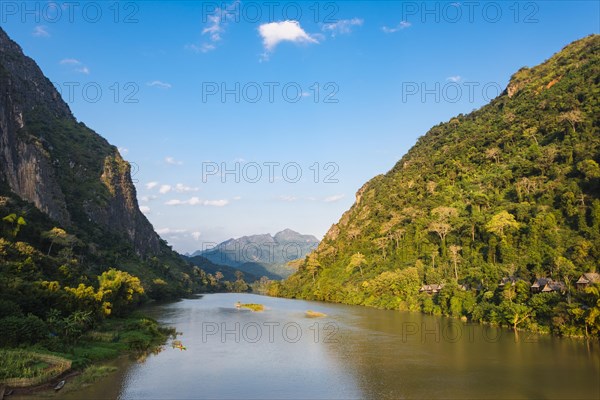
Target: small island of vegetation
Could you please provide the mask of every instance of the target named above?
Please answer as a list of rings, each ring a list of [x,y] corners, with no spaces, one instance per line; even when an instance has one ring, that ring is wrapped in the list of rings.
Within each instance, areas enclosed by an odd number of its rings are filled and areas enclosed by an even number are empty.
[[[309,310],[307,310],[305,314],[307,316],[305,317],[313,318],[326,317],[327,315],[323,313],[315,311]]]
[[[247,303],[243,304],[239,302],[237,303],[236,304],[236,308],[245,308],[255,312],[260,312],[264,311],[264,305],[260,304],[252,303]]]

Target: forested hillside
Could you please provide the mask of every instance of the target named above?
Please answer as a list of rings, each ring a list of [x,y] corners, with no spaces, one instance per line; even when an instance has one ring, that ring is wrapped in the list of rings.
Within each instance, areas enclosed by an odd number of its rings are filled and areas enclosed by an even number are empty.
[[[96,133],[74,118],[69,108],[33,60],[24,55],[21,48],[0,29],[0,347],[43,342],[51,349],[70,344],[108,317],[125,315],[138,304],[147,299],[172,299],[211,287],[210,277],[178,256],[155,232],[152,226],[138,208],[135,188],[130,177],[130,164],[122,158],[117,149]]]
[[[271,294],[406,310],[416,310],[523,328],[573,335],[598,334],[600,327],[599,285],[591,283],[576,289],[576,282],[583,273],[597,271],[600,253],[600,36],[594,35],[571,44],[539,66],[521,69],[513,75],[505,92],[481,109],[433,127],[387,174],[375,177],[358,191],[355,203],[329,231],[316,251],[310,254],[296,274],[271,288]],[[540,281],[540,294],[532,285],[538,278],[547,278],[551,281]]]

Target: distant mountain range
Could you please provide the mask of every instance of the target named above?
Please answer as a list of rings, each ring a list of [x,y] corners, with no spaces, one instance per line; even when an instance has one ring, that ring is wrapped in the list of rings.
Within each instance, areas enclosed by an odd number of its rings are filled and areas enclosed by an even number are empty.
[[[256,275],[231,266],[217,264],[200,255],[195,256],[183,256],[187,261],[206,272],[215,276],[217,272],[221,272],[223,275],[223,280],[233,282],[237,280],[236,272],[240,271],[244,272],[244,280],[248,283],[252,283],[260,279],[263,275]]]
[[[191,261],[199,255],[215,264],[236,268],[247,274],[259,277],[265,276],[271,279],[283,279],[295,272],[295,268],[288,265],[290,261],[305,257],[309,253],[318,247],[319,240],[311,235],[303,235],[288,228],[272,236],[268,234],[261,234],[241,237],[237,239],[230,239],[219,244],[211,249],[196,251],[188,257]]]

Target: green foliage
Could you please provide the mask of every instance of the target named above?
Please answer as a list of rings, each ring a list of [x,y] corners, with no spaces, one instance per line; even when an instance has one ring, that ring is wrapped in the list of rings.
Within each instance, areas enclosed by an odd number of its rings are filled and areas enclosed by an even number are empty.
[[[0,364],[0,380],[12,378],[32,378],[43,375],[45,369],[49,366],[48,363],[42,361],[32,353],[22,350],[13,350],[9,351],[0,349],[0,360],[3,360]]]
[[[10,226],[11,226],[11,233],[14,238],[16,238],[16,237],[23,226],[27,225],[27,224],[23,216],[18,216],[17,214],[13,213],[2,218],[2,221]]]
[[[49,332],[45,322],[36,316],[31,314],[26,316],[18,316],[14,315],[6,317],[0,319],[0,347],[14,347],[23,344],[33,344],[46,338]]]
[[[138,304],[141,295],[145,293],[139,279],[125,272],[112,268],[98,277],[99,285],[97,296],[103,303],[103,310],[106,315],[122,315],[134,305]]]
[[[506,91],[481,109],[435,126],[386,174],[375,177],[358,191],[356,202],[329,231],[316,251],[310,254],[295,274],[282,283],[271,283],[269,294],[359,304],[394,309],[418,309],[431,314],[441,314],[514,327],[574,335],[597,335],[594,294],[574,290],[574,282],[582,273],[596,270],[600,257],[600,161],[600,35],[593,35],[573,43],[538,67],[519,70],[512,78]],[[538,276],[565,282],[565,293],[532,294],[529,287]],[[422,283],[445,283],[444,289],[433,295],[417,294]],[[500,279],[513,276],[516,280],[499,289]],[[410,279],[399,274],[411,270]]]

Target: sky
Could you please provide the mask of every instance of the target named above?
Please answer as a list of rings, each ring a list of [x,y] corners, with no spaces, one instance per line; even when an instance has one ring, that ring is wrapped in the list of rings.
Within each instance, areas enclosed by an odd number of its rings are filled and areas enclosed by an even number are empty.
[[[353,203],[356,191],[368,180],[391,169],[419,138],[435,125],[485,105],[504,90],[512,74],[524,66],[538,65],[572,41],[600,31],[600,1],[470,1],[460,2],[364,1],[315,2],[250,1],[51,1],[27,2],[3,0],[0,4],[0,24],[40,66],[79,119],[119,148],[123,157],[131,163],[140,207],[159,234],[180,252],[192,252],[233,237],[291,229],[321,238]]]

